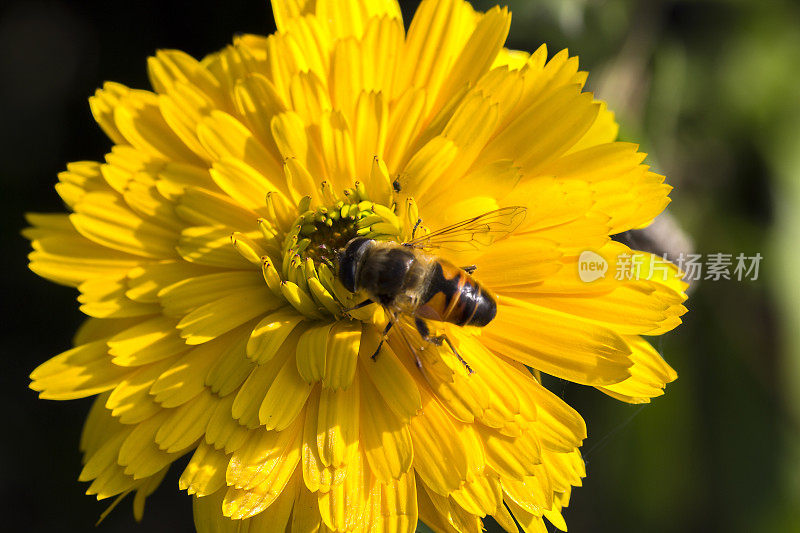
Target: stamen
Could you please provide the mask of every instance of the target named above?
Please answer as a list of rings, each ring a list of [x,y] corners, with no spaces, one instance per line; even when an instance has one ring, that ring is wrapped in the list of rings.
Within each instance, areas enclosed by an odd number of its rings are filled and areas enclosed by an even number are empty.
[[[297,309],[310,317],[324,315],[345,316],[343,309],[353,306],[353,295],[343,288],[336,275],[339,254],[351,239],[361,236],[377,240],[402,240],[404,226],[395,212],[396,206],[386,206],[369,201],[364,184],[356,182],[354,187],[343,191],[337,199],[328,183],[323,181],[320,185],[321,197],[326,205],[313,206],[311,196],[304,197],[298,202],[297,211],[300,215],[285,230],[281,254],[282,260],[278,272],[271,262],[262,261],[264,274],[272,290],[278,290]],[[274,227],[259,226],[263,234],[278,233]],[[279,284],[274,277],[280,271]]]

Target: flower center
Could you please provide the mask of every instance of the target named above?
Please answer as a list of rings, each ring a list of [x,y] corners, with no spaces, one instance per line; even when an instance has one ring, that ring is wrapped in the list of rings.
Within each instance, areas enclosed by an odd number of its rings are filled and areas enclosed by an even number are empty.
[[[301,214],[293,224],[284,241],[284,265],[309,259],[317,266],[323,263],[334,269],[339,253],[351,239],[361,236],[377,240],[399,240],[402,233],[402,225],[392,208],[372,202],[355,189],[344,190],[343,198],[329,205],[310,209],[310,197],[305,197],[299,202],[298,209]]]
[[[396,214],[396,205],[387,206],[370,200],[365,190],[357,184],[355,188],[345,190],[339,198],[325,190],[326,205],[312,206],[311,196],[303,197],[298,203],[298,217],[291,225],[284,237],[281,253],[282,258],[279,272],[268,258],[263,261],[264,276],[271,289],[280,294],[302,313],[311,318],[324,319],[331,316],[338,317],[344,315],[343,310],[354,305],[353,294],[346,290],[338,280],[338,256],[352,238],[361,236],[377,240],[402,240],[404,225]]]

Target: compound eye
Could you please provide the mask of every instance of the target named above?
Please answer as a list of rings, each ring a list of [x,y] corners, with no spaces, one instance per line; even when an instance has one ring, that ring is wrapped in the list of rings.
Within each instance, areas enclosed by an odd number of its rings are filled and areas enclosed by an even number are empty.
[[[355,276],[356,262],[344,260],[340,263],[339,274],[339,278],[343,286],[350,292],[355,292]]]
[[[356,292],[356,272],[361,258],[368,247],[373,241],[364,237],[358,237],[350,241],[345,248],[340,257],[338,275],[339,279],[345,288],[351,292]]]

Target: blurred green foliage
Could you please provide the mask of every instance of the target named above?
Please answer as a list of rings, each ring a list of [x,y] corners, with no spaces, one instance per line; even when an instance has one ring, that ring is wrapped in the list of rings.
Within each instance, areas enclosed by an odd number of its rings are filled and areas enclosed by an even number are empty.
[[[655,343],[680,376],[663,397],[642,408],[617,404],[581,387],[562,386],[563,396],[586,417],[590,436],[584,448],[589,476],[583,488],[577,489],[566,517],[572,531],[760,531],[800,531],[800,454],[798,420],[800,413],[800,258],[800,20],[800,5],[787,1],[738,1],[521,0],[509,2],[514,15],[510,46],[531,51],[546,41],[551,54],[565,47],[581,58],[581,69],[590,71],[588,86],[618,114],[622,139],[641,143],[650,164],[674,186],[670,209],[695,242],[697,253],[763,254],[759,281],[701,281],[690,298],[684,326]],[[488,8],[493,2],[481,2],[477,7]]]

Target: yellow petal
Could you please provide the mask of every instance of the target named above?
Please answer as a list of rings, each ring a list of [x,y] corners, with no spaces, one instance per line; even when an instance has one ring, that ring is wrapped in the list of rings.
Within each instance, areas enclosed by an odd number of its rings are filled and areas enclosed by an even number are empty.
[[[271,181],[267,176],[278,176],[279,174],[265,174],[244,162],[226,154],[215,161],[210,171],[211,176],[215,183],[237,203],[248,209],[257,212],[264,209],[266,196],[269,192],[276,191],[282,192],[287,188]],[[277,169],[271,169],[272,173]]]
[[[160,405],[153,400],[149,393],[149,389],[158,377],[174,362],[171,358],[154,364],[148,365],[133,370],[113,389],[104,406],[110,410],[112,415],[119,418],[121,424],[136,424],[154,415],[162,409]]]
[[[65,400],[91,396],[111,389],[118,385],[129,370],[113,364],[108,354],[105,341],[97,341],[71,349],[53,358],[36,368],[30,375],[32,381],[30,387],[39,393],[41,398]]]
[[[117,455],[122,444],[131,433],[133,428],[129,428],[124,431],[116,434],[105,443],[86,463],[79,477],[81,481],[95,480],[86,492],[90,495],[95,493],[99,499],[107,498],[132,489],[138,484],[131,476],[124,474],[124,468],[116,463]]]
[[[391,348],[385,344],[378,356],[373,359],[371,357],[378,345],[378,335],[372,326],[364,326],[359,354],[360,366],[364,373],[373,383],[392,411],[399,416],[402,421],[406,423],[422,410],[422,402],[419,389],[414,379],[397,357]]]
[[[77,286],[89,279],[97,277],[117,276],[123,274],[130,269],[137,267],[142,258],[110,249],[95,243],[75,233],[67,236],[57,234],[37,238],[32,244],[34,251],[29,254],[30,269],[39,275],[57,283],[73,286]]]
[[[213,269],[187,263],[183,261],[164,261],[155,263],[149,263],[127,270],[126,277],[127,290],[124,295],[137,302],[148,303],[155,303],[159,301],[158,292],[164,288],[185,279],[197,277],[202,275],[214,273]]]
[[[98,89],[95,93],[89,100],[91,112],[95,119],[114,144],[128,144],[125,138],[119,131],[114,121],[114,109],[120,104],[120,99],[126,96],[130,90],[122,84],[111,82],[105,82],[102,89]]]
[[[212,392],[220,397],[225,397],[232,393],[243,383],[253,370],[255,365],[246,355],[246,346],[249,332],[252,328],[252,324],[246,324],[239,328],[243,331],[235,330],[229,334],[234,340],[222,349],[216,361],[208,371],[205,377],[204,383]]]
[[[579,413],[570,407],[562,400],[539,383],[527,368],[520,364],[514,363],[507,373],[508,378],[536,406],[536,412],[534,416],[527,412],[523,414],[529,422],[533,423],[534,430],[538,435],[545,450],[553,450],[568,452],[580,446],[587,435],[586,425]]]
[[[108,191],[108,185],[103,178],[100,169],[100,164],[93,161],[82,161],[67,164],[67,170],[58,174],[59,182],[55,187],[58,193],[67,205],[71,207],[75,205],[86,193],[96,191]],[[65,215],[57,215],[60,217],[65,217]]]
[[[542,464],[541,453],[541,446],[539,440],[533,431],[525,431],[520,437],[510,437],[503,435],[492,429],[478,427],[478,432],[484,445],[487,463],[502,476],[522,480],[527,476],[535,475],[537,465]]]
[[[452,65],[472,32],[475,22],[473,9],[467,3],[459,0],[424,0],[418,8],[410,25],[406,41],[404,72],[399,86],[404,88],[408,85],[427,88],[430,94],[437,94]],[[433,101],[428,105],[432,107]]]
[[[476,475],[472,481],[468,482],[460,489],[452,493],[451,495],[455,502],[467,511],[475,515],[483,517],[494,512],[502,501],[502,490],[499,477],[493,473],[485,473],[482,475]]]
[[[303,421],[301,416],[296,421],[284,431],[268,431],[260,429],[251,431],[246,444],[232,454],[226,473],[226,483],[230,486],[245,490],[256,489],[282,468],[281,463],[287,460],[299,460],[299,452],[301,444]]]
[[[150,390],[155,400],[166,408],[170,408],[179,406],[195,397],[205,389],[205,379],[209,370],[235,340],[232,333],[203,346],[191,349],[182,356],[176,359],[171,366],[161,374]]]
[[[373,163],[375,157],[383,157],[385,149],[389,110],[383,94],[372,92],[361,92],[358,97],[355,108],[355,115],[353,121],[353,135],[354,153],[359,155],[355,161],[355,174],[359,179],[366,180],[370,175]],[[375,197],[374,200],[381,201],[380,197]]]
[[[250,431],[245,427],[239,424],[232,415],[232,408],[236,395],[232,394],[219,400],[207,425],[206,432],[205,442],[218,450],[223,449],[226,454],[231,453],[245,444]]]
[[[522,527],[525,533],[547,533],[548,530],[541,516],[534,515],[525,510],[513,501],[507,501],[506,503],[514,516],[514,517]]]
[[[316,492],[320,490],[328,491],[333,482],[331,469],[322,464],[317,443],[317,434],[319,407],[320,388],[316,386],[308,397],[306,404],[303,433],[302,452],[302,468],[304,484],[309,491]],[[318,510],[316,496],[314,496],[314,510]]]
[[[325,375],[322,381],[323,387],[336,390],[349,388],[352,384],[355,376],[361,341],[361,323],[355,322],[337,321],[331,330],[328,342]]]
[[[399,171],[409,158],[411,154],[409,148],[416,137],[424,119],[424,108],[426,100],[426,92],[422,89],[410,88],[400,96],[392,108],[390,121],[387,135],[385,161],[390,173],[393,174]]]
[[[75,236],[75,231],[69,219],[68,215],[62,214],[27,213],[24,218],[32,227],[25,228],[22,232],[24,236],[30,240],[35,240],[42,237],[53,236]]]
[[[293,110],[303,119],[305,124],[319,124],[322,116],[325,113],[331,111],[332,107],[329,95],[324,82],[315,72],[304,72],[300,71],[294,76],[290,88],[290,92]]]
[[[478,268],[474,276],[488,287],[497,292],[512,291],[515,286],[525,284],[533,284],[550,276],[562,268],[561,264],[556,261],[564,254],[555,243],[541,238],[531,236],[525,238],[523,243],[522,238],[508,239],[495,243],[475,260],[475,264]]]
[[[474,195],[476,190],[480,190],[482,194],[491,195],[495,189],[498,197],[509,192],[519,178],[519,169],[510,164],[510,161],[497,162],[483,166],[496,172],[487,180],[489,187],[470,188],[477,185],[486,185],[480,179],[486,172],[472,172],[465,178],[464,174],[468,171],[495,130],[498,118],[498,104],[480,92],[474,91],[460,101],[441,132],[441,136],[446,138],[456,146],[459,153],[439,179],[432,183],[429,191],[423,196],[424,190],[412,189],[421,206],[433,204],[440,195],[467,188],[462,194],[465,198],[469,194]],[[461,196],[455,196],[453,203]]]
[[[230,487],[225,496],[222,506],[223,515],[236,519],[250,518],[260,513],[269,515],[271,520],[277,522],[277,527],[281,530],[285,529],[298,488],[299,476],[294,474],[299,460],[299,448],[294,448],[287,451],[286,455],[277,465],[260,485],[252,489],[247,490]],[[269,513],[261,513],[268,508],[273,511]]]
[[[272,118],[271,127],[271,131],[274,139],[284,159],[292,158],[296,158],[304,168],[306,168],[311,175],[320,175],[316,173],[321,170],[320,165],[312,166],[308,165],[309,158],[308,139],[306,132],[306,125],[303,119],[296,113],[292,111],[282,113],[278,114]],[[312,156],[311,161],[316,161]]]
[[[242,424],[252,429],[261,425],[258,415],[261,404],[264,399],[265,393],[273,383],[280,370],[293,354],[297,336],[292,339],[291,346],[282,349],[281,353],[274,359],[263,365],[256,366],[247,378],[237,393],[230,414]]]
[[[323,465],[338,468],[351,460],[358,445],[359,423],[359,411],[360,392],[359,388],[355,386],[345,390],[322,389],[319,402],[317,434],[317,443],[319,451],[319,455]]]
[[[513,305],[503,305],[506,301],[513,303],[512,299],[505,297],[498,307],[497,318],[484,330],[483,341],[486,346],[499,353],[518,360],[534,368],[578,383],[600,385],[616,383],[625,379],[630,375],[628,369],[631,364],[629,358],[630,350],[619,335],[608,329],[583,322],[570,315],[527,304]]]
[[[121,318],[151,315],[158,312],[158,304],[134,302],[125,295],[127,286],[122,275],[104,277],[96,277],[83,282],[79,286],[80,295],[77,300],[81,303],[81,311],[90,316],[98,318]]]
[[[451,333],[453,341],[462,355],[468,362],[475,373],[458,379],[459,382],[467,383],[469,388],[482,390],[486,397],[484,408],[475,413],[476,418],[485,425],[500,429],[508,428],[514,425],[518,415],[525,413],[530,410],[534,418],[536,409],[527,402],[525,389],[515,387],[509,375],[513,370],[507,366],[505,362],[494,356],[483,346],[477,338],[471,335],[458,333]]]
[[[594,146],[612,142],[616,140],[619,130],[619,126],[615,119],[615,114],[607,108],[607,103],[600,101],[600,109],[597,119],[584,136],[569,152],[577,151]]]
[[[159,472],[141,481],[137,486],[133,503],[133,510],[134,518],[137,522],[142,520],[144,513],[145,500],[149,496],[158,488],[166,475],[169,469],[167,466]]]
[[[414,192],[415,196],[422,196],[424,192],[441,178],[458,155],[457,147],[454,142],[444,137],[436,137],[416,153],[402,172],[399,179],[403,188]]]
[[[121,366],[140,366],[164,359],[184,352],[187,348],[175,328],[177,321],[168,317],[158,316],[139,323],[116,334],[108,340],[109,353],[113,358],[114,363]]]
[[[79,345],[84,344],[98,340],[106,339],[113,335],[139,323],[142,321],[142,317],[134,317],[113,319],[101,319],[89,317],[80,325],[72,340],[73,345]]]
[[[221,111],[215,110],[201,122],[197,131],[198,137],[202,145],[213,157],[214,161],[237,161],[245,168],[253,169],[249,175],[262,177],[249,182],[253,184],[270,184],[266,177],[279,175],[280,164],[256,137],[240,122],[232,116]],[[249,207],[264,197],[263,194],[254,198],[246,199],[242,204]],[[232,181],[228,180],[224,182],[233,191],[238,193]],[[267,190],[273,190],[266,185]]]
[[[97,396],[93,402],[84,425],[81,435],[80,442],[80,449],[84,456],[84,462],[88,461],[95,454],[119,433],[126,433],[133,428],[119,423],[112,415],[105,405],[109,397],[109,393],[104,393]],[[116,452],[113,459],[116,460]]]
[[[231,244],[231,231],[228,227],[212,226],[197,226],[184,229],[177,243],[176,251],[186,261],[200,265],[233,269],[242,269],[250,267],[250,263],[239,254]]]
[[[309,13],[313,13],[316,2],[315,0],[276,0],[271,3],[276,24],[279,31],[285,31],[288,21],[294,18],[301,17]]]
[[[247,343],[247,357],[260,364],[264,364],[272,359],[289,336],[303,319],[303,316],[292,310],[280,309],[265,317],[253,330]]]
[[[270,429],[282,430],[290,425],[300,412],[313,387],[303,379],[298,371],[296,361],[291,358],[287,358],[268,390],[258,411],[258,419],[265,428]]]
[[[668,365],[657,351],[643,338],[635,336],[624,337],[632,350],[631,358],[634,364],[630,369],[632,376],[620,383],[601,388],[599,390],[628,403],[649,403],[651,398],[662,395],[666,384],[677,379],[677,373]]]
[[[237,231],[251,231],[258,216],[255,212],[221,194],[215,193],[199,187],[188,187],[181,196],[178,204],[175,208],[176,213],[184,220],[191,225],[200,226],[225,226]]]
[[[263,287],[264,283],[259,274],[254,271],[228,271],[184,279],[161,290],[158,295],[161,304],[164,309],[164,314],[168,316],[182,316],[202,306],[216,301],[232,293],[245,292],[256,292]]]
[[[177,242],[177,233],[144,220],[125,206],[115,194],[95,192],[86,195],[75,207],[75,214],[70,216],[70,220],[78,231],[86,238],[107,247],[134,255],[164,259],[176,256],[174,248]]]
[[[119,100],[119,104],[113,111],[114,124],[119,132],[129,144],[146,153],[167,160],[174,160],[194,163],[199,161],[197,157],[179,138],[171,129],[162,116],[158,106],[158,99],[156,95],[147,91],[131,90]]]
[[[212,494],[225,486],[225,473],[229,460],[227,456],[202,442],[197,448],[179,480],[179,489],[187,491],[189,495],[195,495],[202,497]]]
[[[137,425],[124,441],[119,451],[118,463],[125,468],[124,472],[137,480],[155,474],[179,457],[182,452],[170,453],[160,450],[155,442],[155,434],[170,414],[167,410],[162,412]]]
[[[151,83],[156,91],[163,94],[169,92],[176,82],[187,83],[195,87],[208,97],[219,105],[224,101],[220,93],[220,84],[206,68],[194,58],[179,50],[158,50],[154,57],[148,58],[148,72]]]
[[[462,86],[474,84],[482,75],[488,71],[502,47],[507,37],[511,21],[511,15],[506,8],[496,6],[487,12],[478,23],[455,62],[439,93],[437,107],[442,105],[458,91]]]
[[[466,533],[479,533],[482,529],[482,525],[479,517],[472,514],[465,510],[452,499],[437,493],[430,487],[423,484],[425,491],[419,491],[420,497],[420,513],[422,513],[423,506],[427,507],[426,514],[432,510],[436,513],[436,517],[447,531],[456,531]],[[428,502],[423,503],[424,499]]]
[[[607,294],[582,296],[574,295],[567,296],[557,295],[548,296],[538,295],[533,298],[520,298],[532,303],[585,318],[594,323],[602,324],[621,334],[648,334],[661,328],[663,322],[679,317],[687,311],[682,304],[684,296],[661,284],[644,282],[624,284]],[[674,327],[681,322],[678,320]]]
[[[594,104],[590,93],[581,94],[578,86],[566,86],[548,98],[531,107],[517,117],[500,133],[491,142],[484,150],[479,161],[487,163],[495,160],[512,158],[522,166],[527,175],[538,175],[537,169],[563,154],[579,140],[595,120],[600,106]]]
[[[396,480],[386,483],[377,483],[381,491],[380,497],[381,503],[379,517],[383,520],[383,524],[386,529],[400,533],[409,533],[416,530],[418,517],[418,508],[417,487],[413,468]]]
[[[360,445],[363,450],[371,470],[380,481],[390,484],[392,480],[400,479],[402,475],[409,471],[413,458],[413,446],[410,431],[408,425],[402,422],[388,407],[370,380],[366,379],[360,379],[361,393],[360,403],[361,407],[361,438]]]
[[[326,371],[326,361],[328,338],[333,323],[324,323],[317,326],[312,326],[303,333],[298,340],[296,354],[297,368],[302,378],[309,384],[322,380]]]
[[[320,127],[320,132],[322,153],[328,173],[329,178],[336,189],[343,189],[351,185],[355,173],[354,146],[349,124],[342,113],[335,111],[322,113]]]
[[[193,85],[180,81],[175,81],[166,94],[160,94],[158,101],[159,109],[164,120],[178,138],[201,160],[207,162],[211,160],[211,156],[199,141],[197,137],[197,127],[201,120],[215,108],[215,103]]]
[[[451,418],[433,398],[424,396],[423,413],[411,419],[410,429],[414,446],[414,467],[420,478],[438,494],[447,494],[458,489],[467,477],[467,451],[459,436],[458,431]]]
[[[161,449],[169,453],[185,450],[195,443],[204,435],[206,427],[213,413],[213,408],[217,401],[209,391],[205,391],[170,412],[170,416],[161,424],[155,436],[155,441]]]
[[[375,17],[368,22],[360,47],[360,62],[362,69],[361,75],[366,90],[382,93],[387,100],[392,98],[397,88],[395,84],[398,69],[403,65],[404,37],[405,32],[402,20],[398,17]]]
[[[400,19],[400,10],[396,0],[357,0],[350,2],[339,2],[335,0],[316,0],[316,14],[319,19],[328,22],[332,34],[340,38],[354,36],[358,38],[362,35],[366,23],[369,18],[385,15]]]
[[[177,328],[181,330],[181,336],[185,339],[187,344],[194,345],[205,343],[233,329],[250,320],[278,307],[282,304],[265,286],[258,291],[252,291],[230,294],[216,301],[204,305],[196,309],[187,315],[178,323]]]
[[[320,530],[321,520],[318,502],[317,495],[308,490],[303,483],[300,483],[299,494],[294,503],[294,509],[292,516],[291,531],[295,533],[315,533]]]
[[[234,100],[238,113],[243,119],[244,123],[256,136],[272,154],[274,158],[280,160],[280,155],[271,134],[270,127],[272,117],[287,110],[286,104],[273,83],[263,75],[255,73],[237,81],[234,91]]]
[[[367,509],[370,488],[369,484],[369,476],[361,454],[357,452],[347,466],[347,471],[343,482],[332,486],[329,491],[318,493],[320,515],[324,523],[334,531],[351,530],[363,524],[363,516]]]

